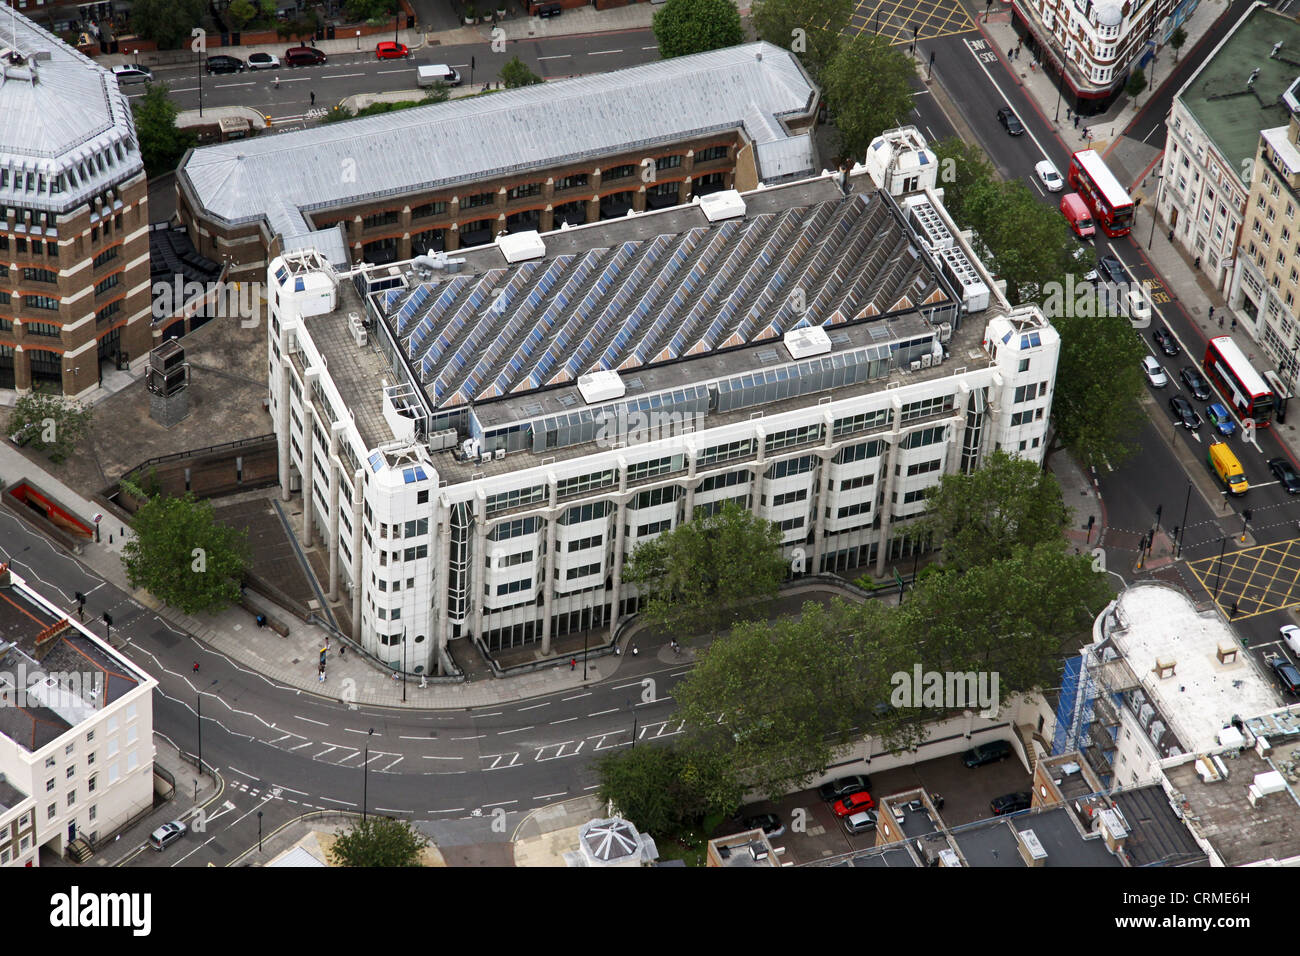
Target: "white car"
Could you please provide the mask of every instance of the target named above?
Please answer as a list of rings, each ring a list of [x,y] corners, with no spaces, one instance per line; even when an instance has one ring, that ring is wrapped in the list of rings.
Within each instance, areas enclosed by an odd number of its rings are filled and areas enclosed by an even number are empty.
[[[1147,355],[1142,358],[1142,366],[1145,374],[1152,387],[1159,388],[1167,386],[1168,382],[1168,378],[1165,372],[1156,359],[1152,355]]]
[[[172,843],[184,836],[187,831],[187,825],[181,821],[176,820],[159,827],[150,835],[148,842],[153,849],[160,851],[164,849]]]
[[[1058,192],[1063,189],[1064,181],[1054,165],[1049,160],[1042,160],[1034,166],[1036,176],[1046,189],[1051,192]]]
[[[112,67],[112,71],[119,84],[126,84],[140,82],[151,82],[153,78],[151,71],[139,64],[123,64]]]
[[[1285,625],[1280,628],[1280,634],[1282,639],[1295,655],[1300,656],[1300,626],[1294,625]]]
[[[1151,318],[1151,307],[1143,292],[1138,289],[1130,289],[1127,293],[1125,303],[1125,310],[1130,319],[1140,322],[1149,322]]]
[[[258,52],[250,55],[247,59],[247,63],[248,69],[254,70],[259,69],[278,69],[280,66],[280,61],[278,57],[269,53]]]

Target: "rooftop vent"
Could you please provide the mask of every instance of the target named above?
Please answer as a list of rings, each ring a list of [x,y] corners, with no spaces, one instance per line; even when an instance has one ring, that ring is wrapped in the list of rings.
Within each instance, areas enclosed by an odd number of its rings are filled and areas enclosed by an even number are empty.
[[[599,370],[579,376],[577,383],[577,388],[583,399],[588,405],[623,397],[626,393],[626,389],[618,373],[612,370]]]
[[[825,330],[819,326],[807,326],[787,332],[784,336],[784,343],[792,358],[797,360],[827,353],[831,351],[831,342]]]

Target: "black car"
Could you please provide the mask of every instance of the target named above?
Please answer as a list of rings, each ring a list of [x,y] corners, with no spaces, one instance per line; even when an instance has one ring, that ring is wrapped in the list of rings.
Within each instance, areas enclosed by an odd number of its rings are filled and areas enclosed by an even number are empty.
[[[1195,368],[1190,366],[1180,369],[1180,375],[1181,379],[1195,398],[1200,401],[1209,401],[1211,394],[1208,384]]]
[[[1100,275],[1112,283],[1120,284],[1125,282],[1127,277],[1121,262],[1114,256],[1107,255],[1099,257],[1097,269]]]
[[[1188,400],[1179,395],[1172,395],[1168,401],[1175,420],[1183,426],[1193,431],[1198,430],[1202,423],[1201,418]]]
[[[862,791],[870,790],[870,779],[865,775],[848,775],[834,780],[821,786],[818,792],[822,800],[829,802],[839,800],[846,796]]]
[[[1285,489],[1289,495],[1300,493],[1300,475],[1288,459],[1279,457],[1268,461],[1269,468]]]
[[[1152,333],[1153,340],[1165,355],[1174,356],[1180,354],[1180,348],[1170,332],[1166,328],[1158,327]]]
[[[1005,794],[993,799],[990,804],[991,812],[995,815],[1003,815],[1018,812],[1030,808],[1032,801],[1032,794],[1028,792],[1014,792]]]
[[[962,756],[963,763],[969,768],[975,768],[990,763],[1006,759],[1013,753],[1010,744],[1004,740],[995,740],[975,747],[965,752]]]
[[[1024,135],[1025,129],[1013,110],[1008,105],[998,109],[997,115],[998,121],[1006,130],[1010,135],[1015,136]]]
[[[243,72],[247,67],[245,61],[237,57],[228,55],[215,55],[208,58],[206,64],[206,69],[209,74],[225,74]]]
[[[785,834],[785,827],[779,816],[774,813],[763,813],[742,819],[743,827],[747,830],[760,829],[770,838],[776,838]]]
[[[1276,655],[1266,659],[1286,691],[1294,695],[1300,695],[1300,670],[1283,656]]]

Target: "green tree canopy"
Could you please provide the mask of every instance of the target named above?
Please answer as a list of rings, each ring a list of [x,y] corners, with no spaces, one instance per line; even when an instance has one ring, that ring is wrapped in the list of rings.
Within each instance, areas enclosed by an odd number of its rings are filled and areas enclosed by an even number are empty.
[[[1060,547],[1069,518],[1057,480],[1034,463],[997,449],[972,474],[946,474],[927,496],[927,510],[916,526],[918,534],[942,540],[945,566],[960,571],[1010,557],[1017,549],[1054,541]]]
[[[356,867],[421,867],[421,853],[430,840],[408,822],[379,816],[368,816],[364,821],[358,821],[337,837],[329,852],[331,861],[335,866]]]
[[[259,15],[259,9],[249,0],[232,0],[226,10],[226,19],[229,26],[232,30],[241,31]]]
[[[1185,30],[1182,26],[1177,26],[1171,34],[1168,42],[1175,52],[1175,62],[1178,58],[1179,52],[1186,42],[1188,36]]]
[[[737,8],[733,0],[669,0],[653,16],[653,27],[661,58],[666,59],[738,45],[745,39]]]
[[[187,493],[183,498],[154,496],[136,512],[132,522],[135,538],[124,545],[122,562],[132,588],[144,588],[166,603],[188,614],[218,611],[240,600],[241,583],[247,562],[246,532],[218,524],[214,518],[211,504]],[[144,494],[124,481],[123,487],[134,495]]]
[[[824,95],[839,134],[841,153],[846,157],[863,159],[872,140],[886,130],[899,126],[913,108],[911,80],[915,74],[915,62],[891,45],[886,38],[872,34],[858,34],[839,48],[822,72],[821,79]]]
[[[18,398],[8,420],[8,435],[19,436],[24,446],[46,454],[56,464],[63,462],[87,433],[93,419],[93,408],[74,401],[47,393],[33,392]]]
[[[1128,94],[1135,99],[1147,88],[1148,82],[1143,69],[1135,67],[1131,73],[1125,89]]]
[[[853,0],[755,0],[752,9],[752,22],[759,38],[793,52],[797,56],[814,79],[818,79],[840,48],[843,34],[848,26],[854,5]]]
[[[397,0],[347,0],[344,4],[344,12],[349,22],[358,22],[394,16],[397,8]]]
[[[722,510],[710,516],[686,522],[671,531],[635,547],[626,570],[626,580],[638,586],[642,598],[640,613],[646,620],[684,638],[701,633],[713,633],[763,608],[754,606],[759,599],[775,597],[787,570],[781,551],[780,533],[775,525],[730,502]]]
[[[503,66],[499,74],[505,88],[515,88],[542,83],[543,79],[532,71],[519,57],[515,56]]]
[[[130,9],[130,27],[141,37],[155,42],[159,49],[175,49],[189,46],[192,29],[203,25],[206,4],[201,0],[133,0]]]
[[[597,762],[596,769],[600,782],[598,794],[601,800],[610,802],[640,829],[660,837],[668,837],[684,831],[706,815],[732,812],[744,796],[723,761],[701,752],[691,752],[682,747],[646,745],[612,752]]]
[[[152,176],[174,170],[185,151],[195,144],[195,137],[192,132],[177,128],[176,121],[179,110],[175,103],[168,98],[169,89],[165,83],[153,83],[143,96],[132,105],[133,112],[143,160],[147,171]]]
[[[1068,447],[1084,464],[1094,466],[1117,465],[1132,454],[1138,430],[1145,418],[1139,405],[1145,388],[1139,362],[1148,352],[1127,318],[1104,314],[1103,308],[1088,308],[1088,297],[1075,297],[1075,308],[1049,309],[1048,314],[1061,339],[1052,412],[1055,429],[1053,447]],[[1108,356],[1106,361],[1097,361],[1099,355]]]

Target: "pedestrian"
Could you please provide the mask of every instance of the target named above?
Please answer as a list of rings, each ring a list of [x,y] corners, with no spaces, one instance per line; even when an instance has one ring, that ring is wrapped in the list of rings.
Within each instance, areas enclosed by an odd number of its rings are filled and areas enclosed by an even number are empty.
[[[631,653],[634,657],[638,655],[638,648],[634,643],[631,647]]]
[[[570,669],[572,673],[576,668],[576,658],[571,657],[570,664]]]
[[[1073,117],[1074,128],[1077,130],[1079,127],[1080,119],[1079,121],[1079,116],[1076,112]]]
[[[1016,49],[1013,47],[1008,50],[1008,61],[1014,61],[1016,54]]]
[[[1215,312],[1215,308],[1212,304],[1209,308],[1208,316],[1210,320],[1213,320]],[[1222,327],[1222,317],[1220,317],[1220,327]]]
[[[1168,233],[1168,241],[1172,243],[1174,238],[1174,230],[1171,228]]]
[[[310,91],[310,103],[314,108],[315,96],[314,91]]]
[[[341,644],[339,654],[341,660],[345,655],[346,646]]]
[[[194,661],[192,667],[193,673],[198,673],[200,669],[200,664],[196,661]]]
[[[1218,320],[1218,324],[1220,329],[1224,329],[1224,319],[1221,315]]]
[[[1237,325],[1237,320],[1234,316],[1231,321],[1231,331],[1235,332]]]
[[[277,72],[273,77],[273,85],[276,90],[279,86],[279,76]]]

